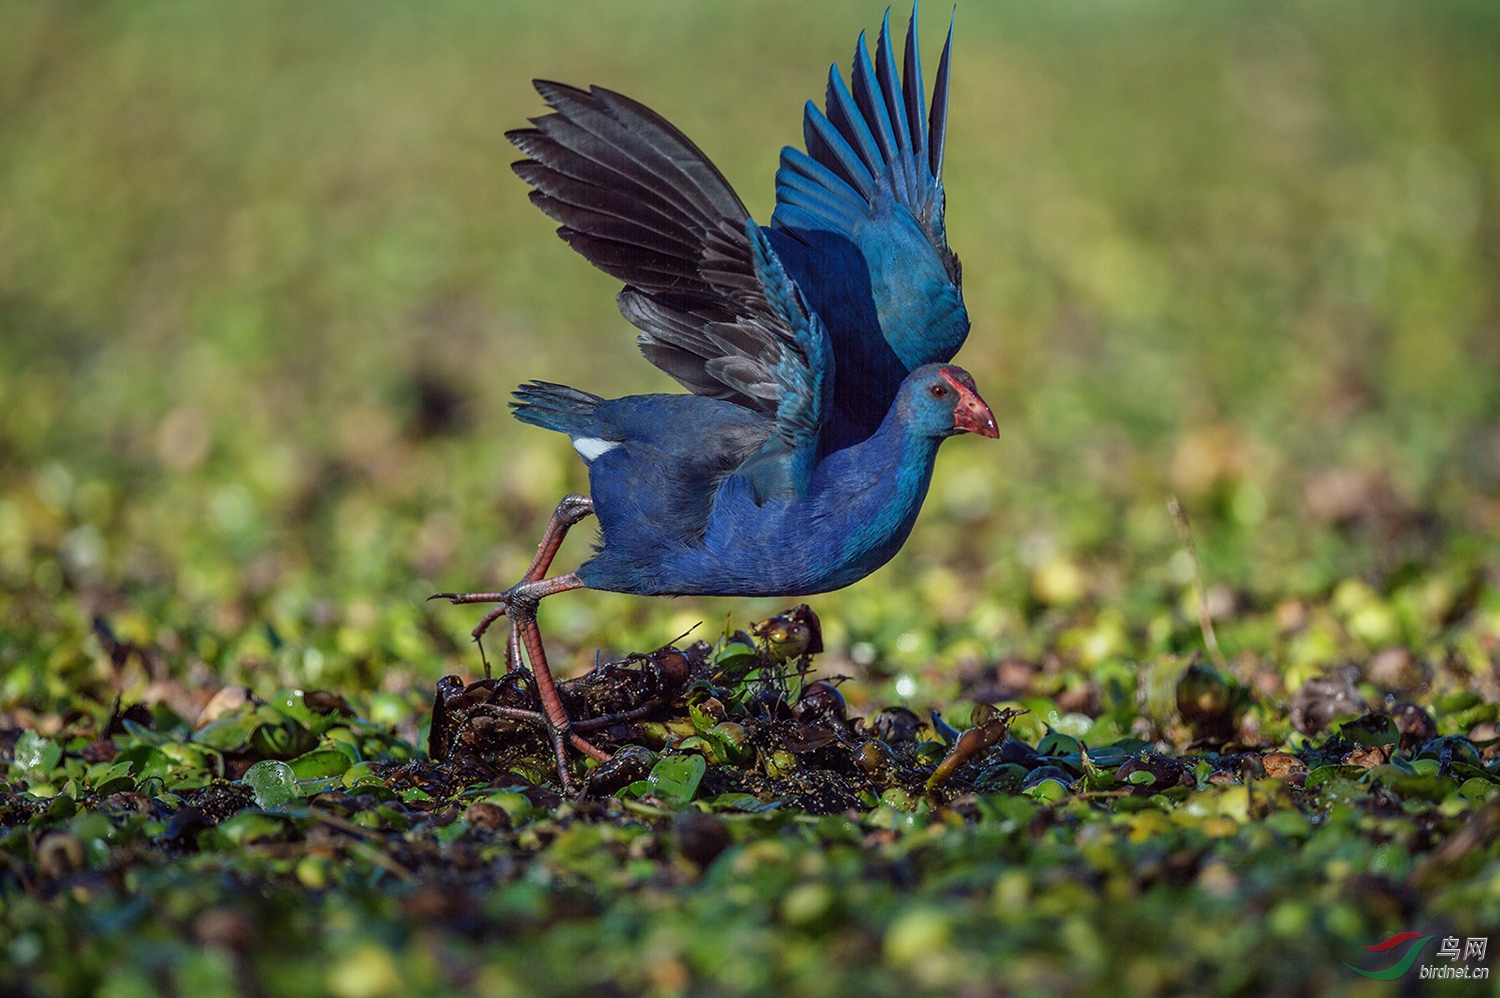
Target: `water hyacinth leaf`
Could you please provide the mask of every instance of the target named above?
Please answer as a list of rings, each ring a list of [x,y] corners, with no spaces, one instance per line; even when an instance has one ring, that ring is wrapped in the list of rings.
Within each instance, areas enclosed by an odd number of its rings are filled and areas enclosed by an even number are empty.
[[[725,810],[752,813],[763,813],[775,810],[783,805],[779,800],[764,801],[748,793],[736,792],[726,792],[715,797],[709,802],[715,810]]]
[[[382,782],[362,782],[352,787],[348,787],[345,792],[352,797],[360,797],[369,798],[378,802],[387,802],[399,800],[399,793]],[[335,781],[342,778],[333,778]]]
[[[710,761],[720,761],[714,744],[700,735],[694,735],[682,740],[676,745],[679,752],[695,752],[710,757]]]
[[[224,752],[237,752],[246,747],[252,735],[265,721],[250,704],[227,712],[197,731],[193,736],[193,741]]]
[[[707,735],[718,740],[722,747],[726,761],[734,765],[742,765],[754,757],[754,747],[750,742],[748,733],[743,725],[733,721],[724,721],[715,726]]]
[[[299,689],[281,689],[276,691],[267,698],[267,705],[273,707],[285,715],[309,726],[324,721],[327,715],[314,712],[306,705],[304,692]]]
[[[1116,768],[1131,756],[1139,753],[1145,747],[1143,743],[1138,747],[1126,747],[1119,743],[1088,748],[1088,756],[1094,766]]]
[[[1495,784],[1488,779],[1474,778],[1469,778],[1459,786],[1458,791],[1462,796],[1472,800],[1484,800],[1496,793],[1497,789]]]
[[[169,774],[169,762],[161,747],[153,747],[139,746],[142,751],[137,760],[132,762],[132,774],[139,782],[153,779],[160,780]]]
[[[32,730],[27,730],[21,734],[15,745],[13,757],[15,768],[23,779],[34,782],[42,780],[56,767],[62,756],[62,746]]]
[[[1061,757],[1079,754],[1079,740],[1072,736],[1056,732],[1050,732],[1038,742],[1037,749],[1039,755]]]
[[[116,793],[134,790],[136,786],[136,781],[128,775],[124,775],[106,780],[98,784],[94,789],[96,794],[102,798]]]
[[[167,761],[170,773],[175,776],[200,771],[209,776],[223,776],[222,756],[212,749],[187,743],[170,743],[160,746],[159,750]]]
[[[1500,775],[1488,769],[1462,762],[1453,762],[1450,767],[1450,774],[1456,779],[1463,781],[1471,779],[1480,779],[1491,783],[1500,784]]]
[[[1369,771],[1360,766],[1334,764],[1318,767],[1312,770],[1307,774],[1305,785],[1307,789],[1313,790],[1332,779],[1358,780]]]
[[[283,805],[300,796],[296,776],[292,768],[284,762],[273,760],[263,760],[252,765],[244,774],[243,781],[252,791],[257,805],[264,808]]]
[[[85,783],[93,788],[121,776],[128,776],[131,766],[130,762],[117,760],[110,762],[102,762],[90,767],[84,774]]]
[[[1030,786],[1025,788],[1024,792],[1034,799],[1042,802],[1053,803],[1066,799],[1070,794],[1069,788],[1059,780],[1050,777],[1041,780]]]
[[[1435,759],[1442,765],[1450,765],[1455,762],[1464,762],[1478,767],[1481,763],[1478,752],[1474,745],[1468,738],[1460,736],[1441,736],[1430,740],[1421,746],[1417,754],[1418,759],[1424,760]]]
[[[1400,733],[1393,718],[1387,714],[1371,713],[1334,725],[1337,733],[1345,739],[1358,745],[1373,746],[1394,746],[1400,743]]]
[[[170,739],[168,735],[156,731],[129,718],[121,718],[121,725],[127,734],[144,744],[159,745],[167,743]]]
[[[278,816],[257,811],[247,810],[233,816],[216,827],[216,831],[220,837],[232,844],[241,846],[263,841],[279,839],[283,837],[287,828],[285,820]]]
[[[647,779],[655,794],[664,799],[679,803],[691,801],[707,768],[707,763],[701,755],[680,755],[676,756],[665,756],[658,760]]]
[[[1403,799],[1409,798],[1438,803],[1458,792],[1460,781],[1449,776],[1440,776],[1435,773],[1429,774],[1418,773],[1411,775],[1391,775],[1387,784],[1390,790]]]
[[[298,756],[315,748],[318,741],[317,737],[298,721],[288,717],[283,717],[277,722],[261,724],[251,735],[248,747],[251,752],[262,757],[288,759]],[[271,708],[260,708],[267,711]]]
[[[341,776],[352,764],[348,756],[334,747],[315,750],[293,759],[289,764],[297,779],[302,780],[320,779]]]
[[[1118,782],[1115,776],[1116,765],[1107,763],[1101,767],[1097,758],[1080,742],[1080,764],[1082,771],[1082,789],[1086,791],[1107,791],[1117,786]],[[1113,757],[1105,756],[1106,760]]]
[[[759,660],[754,644],[747,636],[742,640],[734,637],[724,642],[713,654],[710,661],[716,673],[721,676],[732,677],[743,675],[746,671],[755,667]]]

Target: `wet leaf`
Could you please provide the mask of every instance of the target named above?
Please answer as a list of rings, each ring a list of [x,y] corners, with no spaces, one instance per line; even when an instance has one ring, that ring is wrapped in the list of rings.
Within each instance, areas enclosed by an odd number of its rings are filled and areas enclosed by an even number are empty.
[[[194,741],[217,750],[226,752],[239,751],[247,747],[252,735],[265,721],[254,706],[247,705],[224,714],[197,731],[193,737]]]
[[[1400,734],[1395,721],[1391,716],[1384,714],[1367,714],[1361,717],[1343,722],[1335,726],[1336,733],[1342,737],[1359,745],[1372,746],[1396,746],[1400,741]]]
[[[256,804],[261,807],[271,807],[283,805],[300,796],[297,784],[297,777],[292,767],[281,761],[264,760],[253,765],[246,771],[243,780],[253,793]]]
[[[321,749],[307,753],[292,760],[289,765],[296,778],[300,780],[309,780],[340,776],[349,769],[351,764],[347,755],[336,749]]]
[[[51,740],[39,735],[34,730],[27,730],[21,734],[15,745],[13,759],[15,769],[19,778],[31,781],[42,781],[58,764],[62,755],[61,747]]]
[[[682,755],[678,756],[664,756],[655,763],[646,781],[658,797],[678,803],[686,803],[692,799],[707,768],[707,764],[701,755]]]

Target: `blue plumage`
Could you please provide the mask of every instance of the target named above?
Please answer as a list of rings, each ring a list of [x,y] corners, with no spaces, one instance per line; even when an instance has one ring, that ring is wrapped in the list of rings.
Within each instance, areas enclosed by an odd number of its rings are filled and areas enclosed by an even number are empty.
[[[563,499],[523,580],[504,593],[442,594],[455,602],[499,602],[474,631],[476,638],[502,613],[512,618],[507,663],[519,667],[518,642],[527,649],[566,785],[564,741],[602,758],[573,728],[550,677],[535,620],[536,602],[549,594],[584,587],[647,595],[804,595],[849,586],[889,560],[906,540],[924,499],[940,441],[961,431],[996,436],[995,420],[966,372],[947,363],[968,333],[957,261],[945,242],[941,180],[951,29],[940,62],[930,115],[925,111],[914,12],[899,78],[886,15],[873,59],[861,35],[847,86],[836,66],[831,70],[825,111],[809,103],[804,118],[807,152],[784,149],[771,225],[758,226],[718,170],[683,134],[646,107],[612,91],[536,83],[553,112],[507,136],[529,156],[514,168],[534,188],[531,200],[560,223],[559,235],[594,264],[626,283],[617,300],[646,357],[693,393],[606,399],[571,387],[535,381],[516,390],[516,418],[567,435],[589,468],[591,495]],[[594,555],[572,574],[545,576],[567,529],[592,512],[601,530]]]
[[[772,242],[812,308],[828,326],[841,367],[833,398],[834,417],[824,431],[824,449],[832,451],[864,438],[878,426],[903,377],[923,364],[951,360],[967,336],[969,321],[961,296],[961,266],[946,242],[941,172],[946,131],[951,25],[940,61],[931,114],[924,122],[924,94],[914,11],[906,39],[904,71],[898,80],[887,11],[872,63],[863,34],[857,44],[848,87],[836,65],[830,71],[825,112],[809,101],[803,114],[806,152],[785,148],[777,175],[777,204],[771,223]]]

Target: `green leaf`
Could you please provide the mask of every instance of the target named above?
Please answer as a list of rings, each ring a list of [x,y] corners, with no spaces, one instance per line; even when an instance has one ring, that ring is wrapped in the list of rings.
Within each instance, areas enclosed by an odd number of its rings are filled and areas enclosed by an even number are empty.
[[[1400,743],[1400,734],[1392,717],[1386,714],[1372,713],[1348,720],[1334,726],[1337,733],[1349,741],[1366,746],[1394,746]]]
[[[763,801],[751,794],[739,792],[727,792],[718,795],[709,802],[715,810],[728,810],[755,813],[771,810],[780,806],[781,802],[777,801]]]
[[[1041,739],[1037,747],[1038,754],[1042,756],[1064,756],[1075,755],[1079,753],[1079,741],[1071,736],[1055,732],[1051,732]]]
[[[128,718],[121,719],[121,724],[127,733],[142,743],[152,745],[164,745],[172,739],[168,735],[159,733]]]
[[[684,804],[692,799],[707,768],[707,763],[701,755],[662,756],[656,763],[647,778],[657,797]]]
[[[293,768],[284,762],[272,760],[264,760],[251,766],[244,774],[243,781],[251,790],[258,805],[263,808],[282,805],[300,796]]]
[[[933,710],[930,715],[933,728],[945,746],[951,748],[957,741],[961,733],[952,725],[942,718],[938,711]]]
[[[319,739],[295,719],[285,718],[278,723],[263,724],[251,734],[249,745],[251,751],[263,757],[286,759],[296,757],[315,748]]]
[[[1305,782],[1306,789],[1311,790],[1332,779],[1338,778],[1355,781],[1366,775],[1368,771],[1361,767],[1350,765],[1334,764],[1315,768],[1308,773]]]
[[[62,756],[62,749],[57,743],[40,735],[35,730],[26,730],[17,740],[14,751],[14,763],[22,778],[30,782],[42,781],[56,767]]]
[[[1037,801],[1056,802],[1067,798],[1070,793],[1069,788],[1056,779],[1049,777],[1023,791]]]
[[[1458,793],[1471,800],[1483,800],[1496,792],[1495,784],[1487,779],[1471,778],[1464,781],[1459,787]]]
[[[196,732],[191,739],[195,742],[225,752],[235,752],[244,748],[248,743],[252,734],[264,721],[258,716],[253,708],[248,705],[225,713]]]
[[[288,764],[298,780],[309,780],[340,776],[351,767],[351,763],[347,755],[335,748],[313,750],[294,759]]]
[[[281,838],[286,830],[286,822],[278,816],[250,810],[239,813],[217,826],[216,832],[230,843],[237,845],[246,845],[261,841]]]

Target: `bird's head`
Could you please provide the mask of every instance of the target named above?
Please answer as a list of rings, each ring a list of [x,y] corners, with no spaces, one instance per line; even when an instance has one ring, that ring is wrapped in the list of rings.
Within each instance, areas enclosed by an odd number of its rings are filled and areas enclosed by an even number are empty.
[[[947,364],[929,364],[914,370],[906,379],[898,396],[898,405],[909,426],[932,437],[946,437],[962,432],[970,432],[993,438],[998,436],[998,428],[993,413],[978,393],[972,376],[960,367]]]

